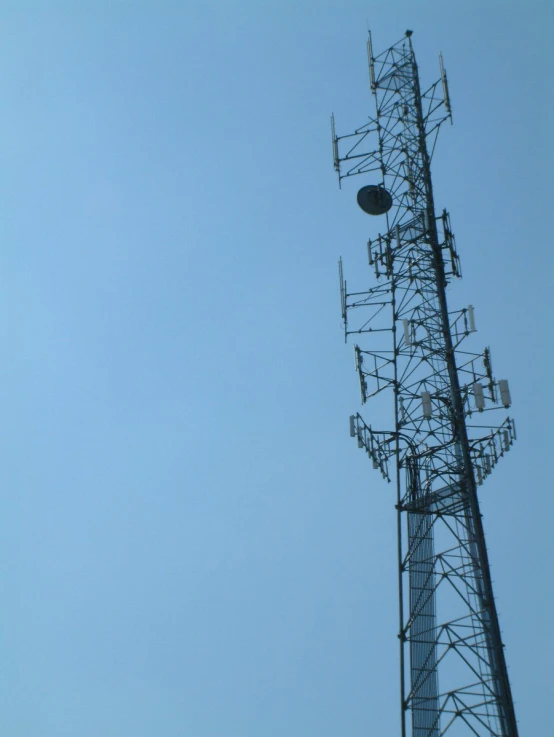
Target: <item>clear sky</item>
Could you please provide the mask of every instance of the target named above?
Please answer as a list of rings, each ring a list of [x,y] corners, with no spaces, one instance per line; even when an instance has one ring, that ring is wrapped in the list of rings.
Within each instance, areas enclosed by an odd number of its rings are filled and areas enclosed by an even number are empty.
[[[450,210],[465,277],[449,294],[452,309],[474,304],[478,331],[468,349],[490,345],[496,376],[510,380],[519,440],[481,489],[485,528],[521,735],[548,734],[553,700],[552,389],[552,129],[553,5],[549,2],[439,2],[283,0],[4,2],[0,2],[0,332],[2,340],[0,574],[0,733],[8,737],[361,737],[398,734],[398,665],[394,490],[385,484],[348,435],[348,415],[360,409],[351,348],[342,342],[336,262],[342,254],[349,281],[369,286],[372,276],[365,264],[365,241],[382,226],[356,208],[356,180],[339,191],[331,160],[329,115],[334,110],[339,134],[354,129],[372,113],[365,53],[366,29],[371,26],[376,52],[395,42],[411,27],[423,79],[434,82],[442,50],[449,78],[455,126],[443,129],[434,161],[436,203]]]

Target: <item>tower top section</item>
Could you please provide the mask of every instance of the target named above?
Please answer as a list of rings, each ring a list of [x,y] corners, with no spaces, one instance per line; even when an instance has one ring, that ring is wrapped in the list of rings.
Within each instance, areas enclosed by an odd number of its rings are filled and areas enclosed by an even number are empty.
[[[389,193],[391,200],[390,208],[376,207],[368,196],[369,189],[361,197],[366,206],[357,200],[364,211],[374,214],[389,213],[387,217],[389,228],[405,222],[410,213],[426,210],[427,186],[419,173],[428,168],[434,152],[439,130],[443,122],[453,120],[446,72],[439,54],[439,78],[422,92],[420,86],[416,60],[411,40],[412,30],[407,30],[404,37],[380,54],[374,55],[371,33],[368,33],[367,46],[368,71],[370,88],[375,99],[375,114],[351,133],[340,135],[336,134],[335,117],[331,115],[333,162],[341,186],[344,179],[363,174],[367,180],[366,187],[383,188]],[[379,192],[374,188],[372,198],[376,199]]]

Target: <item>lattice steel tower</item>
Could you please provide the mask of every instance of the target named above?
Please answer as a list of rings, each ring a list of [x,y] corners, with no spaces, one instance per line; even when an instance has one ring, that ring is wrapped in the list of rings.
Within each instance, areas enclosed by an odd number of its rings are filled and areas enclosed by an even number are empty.
[[[489,348],[481,354],[466,352],[464,340],[476,330],[473,306],[454,312],[448,310],[445,291],[449,279],[462,276],[448,212],[435,213],[430,164],[440,125],[451,117],[447,78],[440,58],[440,79],[422,92],[409,30],[401,41],[375,57],[368,38],[369,79],[376,104],[376,116],[349,135],[337,137],[332,119],[334,165],[340,178],[372,173],[377,183],[367,184],[358,192],[358,204],[369,214],[386,216],[386,232],[368,241],[368,259],[378,283],[365,291],[349,291],[339,262],[342,314],[346,336],[357,334],[364,344],[354,346],[355,364],[361,386],[362,404],[381,391],[390,390],[394,407],[394,430],[375,430],[357,414],[350,418],[350,432],[388,482],[394,479],[397,488],[401,721],[401,737],[478,736],[517,737],[517,726],[493,593],[477,489],[515,440],[515,425],[509,417],[500,423],[484,421],[490,411],[511,406],[507,381],[493,378]]]

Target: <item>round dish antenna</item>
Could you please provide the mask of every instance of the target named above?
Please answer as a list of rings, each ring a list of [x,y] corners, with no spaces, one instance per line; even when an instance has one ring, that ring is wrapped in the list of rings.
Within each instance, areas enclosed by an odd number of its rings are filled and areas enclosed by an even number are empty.
[[[366,185],[359,190],[357,196],[357,202],[361,209],[368,214],[373,215],[382,215],[389,211],[392,206],[392,196],[385,188],[379,185]]]

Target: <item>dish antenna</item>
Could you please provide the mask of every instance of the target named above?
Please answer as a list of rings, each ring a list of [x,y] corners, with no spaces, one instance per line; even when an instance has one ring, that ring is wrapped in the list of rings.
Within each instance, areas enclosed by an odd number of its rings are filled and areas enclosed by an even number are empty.
[[[359,190],[357,196],[357,202],[361,209],[368,214],[373,215],[380,215],[384,214],[390,210],[393,202],[392,197],[388,190],[380,185],[366,185]]]

